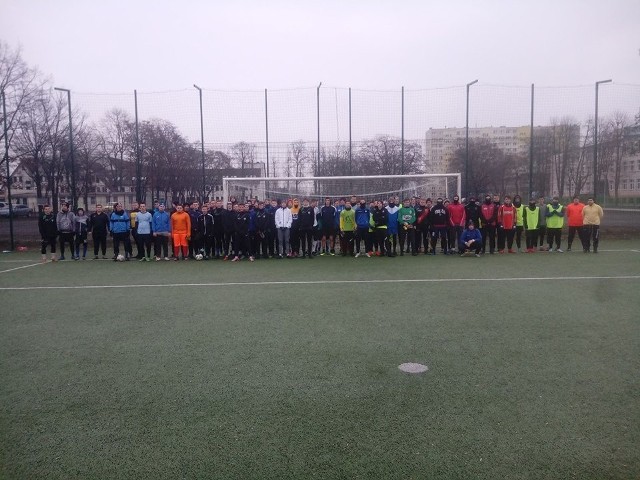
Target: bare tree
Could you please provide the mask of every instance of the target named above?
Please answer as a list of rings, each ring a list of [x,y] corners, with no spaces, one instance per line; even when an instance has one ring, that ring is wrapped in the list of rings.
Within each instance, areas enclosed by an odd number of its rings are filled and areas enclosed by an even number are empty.
[[[126,164],[132,160],[132,156],[135,156],[135,151],[134,126],[127,112],[120,109],[113,109],[106,113],[105,117],[101,120],[98,127],[99,133],[98,139],[104,162],[108,175],[105,179],[108,187],[111,191],[121,192],[124,189]]]
[[[232,155],[238,166],[244,171],[244,170],[248,164],[250,169],[252,168],[256,158],[256,148],[255,144],[242,141],[235,144],[231,147]]]

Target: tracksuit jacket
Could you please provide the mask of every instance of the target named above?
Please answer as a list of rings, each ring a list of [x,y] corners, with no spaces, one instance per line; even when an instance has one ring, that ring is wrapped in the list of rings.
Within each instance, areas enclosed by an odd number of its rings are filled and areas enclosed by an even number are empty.
[[[128,232],[130,228],[130,218],[126,211],[123,210],[122,213],[113,212],[110,217],[110,229],[113,234],[122,233]]]
[[[392,206],[388,205],[386,209],[388,213],[388,233],[394,235],[398,234],[398,216],[400,208],[396,205]]]
[[[355,209],[356,223],[358,228],[370,228],[370,211],[366,206],[365,208],[357,207]]]
[[[152,225],[152,231],[156,233],[170,233],[171,230],[170,225],[170,217],[167,211],[162,212],[158,211],[153,214]]]

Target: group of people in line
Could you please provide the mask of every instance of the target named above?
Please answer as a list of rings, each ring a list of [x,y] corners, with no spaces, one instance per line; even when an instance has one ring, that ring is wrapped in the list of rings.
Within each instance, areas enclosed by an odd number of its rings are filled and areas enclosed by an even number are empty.
[[[599,228],[604,210],[589,197],[586,205],[577,197],[566,207],[555,197],[548,203],[545,198],[531,199],[524,205],[520,196],[485,195],[483,202],[472,196],[466,203],[456,194],[451,200],[414,197],[401,200],[397,197],[371,201],[355,196],[337,199],[325,198],[321,204],[316,200],[292,198],[239,202],[233,199],[225,205],[220,201],[174,204],[169,212],[161,202],[155,202],[151,210],[143,203],[133,203],[127,211],[120,202],[115,204],[109,215],[100,204],[89,216],[81,207],[72,212],[68,203],[62,203],[59,213],[53,214],[51,206],[45,205],[38,222],[42,243],[42,260],[47,262],[47,249],[52,261],[65,260],[66,246],[73,260],[86,260],[89,234],[93,238],[93,259],[107,259],[107,238],[111,235],[113,242],[113,260],[163,261],[196,259],[249,260],[272,258],[312,258],[316,256],[335,255],[361,257],[430,254],[443,254],[469,256],[485,254],[521,252],[524,238],[525,252],[532,253],[538,251],[561,252],[563,226],[568,225],[567,252],[571,250],[577,235],[584,253],[598,252]],[[56,246],[59,241],[60,255],[56,257]],[[134,258],[133,245],[138,249]]]

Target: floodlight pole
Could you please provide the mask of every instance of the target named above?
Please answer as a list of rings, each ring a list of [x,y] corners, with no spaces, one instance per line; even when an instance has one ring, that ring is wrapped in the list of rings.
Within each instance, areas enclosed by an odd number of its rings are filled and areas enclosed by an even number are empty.
[[[405,158],[404,143],[404,86],[402,86],[401,91],[401,174],[404,175],[404,162]]]
[[[72,117],[71,102],[71,91],[68,89],[54,87],[54,90],[65,92],[67,93],[68,106],[69,124],[69,144],[70,150],[71,172],[71,178],[72,186],[71,184],[72,200],[74,210],[77,206],[76,184],[75,173],[75,161],[73,141]]]
[[[321,175],[320,174],[320,88],[323,82],[320,82],[317,88],[317,148],[318,152],[317,153],[317,176]]]
[[[265,176],[269,178],[269,138],[268,115],[268,92],[266,87],[264,91],[265,109],[265,130],[266,152],[266,171]]]
[[[349,175],[352,175],[352,110],[351,91],[351,87],[349,87]]]
[[[531,108],[530,131],[529,161],[529,200],[531,200],[533,193],[533,166],[534,144],[534,85],[532,82],[531,87]]]
[[[199,94],[200,119],[201,133],[201,150],[202,172],[202,203],[204,204],[206,200],[206,184],[205,161],[204,134],[203,119],[202,93],[202,89],[195,84],[192,85],[198,90]]]
[[[139,126],[138,109],[137,94],[137,90],[134,89],[134,98],[135,120],[135,129],[136,151],[136,193],[137,201],[140,202],[142,201],[142,188],[141,177],[142,173],[141,162],[139,135]]]
[[[598,109],[599,89],[599,85],[612,82],[611,78],[603,81],[597,81],[595,84],[595,107],[594,130],[594,137],[593,170],[593,193],[594,199],[597,199],[598,166],[597,164],[598,150]]]
[[[6,104],[5,92],[3,89],[1,93],[2,99],[3,120],[4,142],[5,149],[4,154],[4,160],[6,164],[7,177],[6,181],[7,185],[7,200],[9,211],[10,242],[10,250],[13,251],[15,247],[14,239],[13,218],[13,212],[11,192],[11,182],[12,184],[9,160],[9,154],[8,131],[7,121]]]
[[[478,78],[470,83],[466,84],[466,124],[465,147],[465,167],[464,190],[460,195],[468,196],[469,174],[469,93],[470,87],[478,82]]]

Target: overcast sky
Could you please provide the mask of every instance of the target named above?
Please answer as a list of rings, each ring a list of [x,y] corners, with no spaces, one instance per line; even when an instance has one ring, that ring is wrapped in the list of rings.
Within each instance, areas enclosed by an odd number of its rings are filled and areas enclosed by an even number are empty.
[[[470,1],[242,1],[171,1],[1,0],[0,37],[12,45],[22,45],[25,59],[53,77],[55,83],[80,92],[127,92],[134,88],[145,91],[187,88],[195,82],[206,88],[235,89],[285,88],[323,84],[367,89],[426,88],[464,84],[477,78],[486,83],[502,84],[581,85],[608,78],[623,83],[640,83],[640,0]]]
[[[118,106],[133,115],[133,89],[138,89],[140,119],[157,117],[173,121],[193,142],[200,139],[198,102],[194,82],[204,88],[205,139],[206,143],[263,142],[265,133],[263,88],[269,88],[269,141],[286,143],[298,139],[313,140],[316,135],[316,87],[321,80],[321,135],[323,142],[348,139],[348,87],[353,87],[353,139],[367,139],[379,134],[401,135],[400,87],[405,85],[405,138],[421,139],[429,128],[465,126],[465,83],[479,79],[472,92],[470,126],[528,125],[530,119],[530,83],[536,83],[536,125],[567,115],[583,123],[593,113],[594,81],[612,78],[616,84],[603,91],[600,104],[602,116],[621,110],[633,115],[640,109],[640,0],[430,1],[233,1],[175,1],[0,0],[0,38],[13,46],[22,46],[24,59],[52,77],[53,85],[71,89],[75,105],[97,122],[107,110]],[[569,85],[576,88],[548,88]]]

